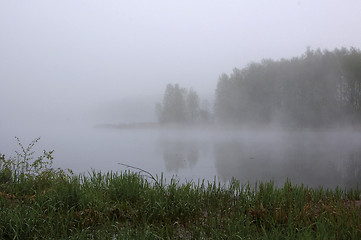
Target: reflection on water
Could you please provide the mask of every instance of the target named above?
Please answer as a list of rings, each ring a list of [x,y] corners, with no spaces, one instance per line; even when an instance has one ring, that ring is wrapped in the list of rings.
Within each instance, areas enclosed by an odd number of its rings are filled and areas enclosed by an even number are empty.
[[[248,182],[253,183],[258,180],[268,181],[273,180],[277,185],[281,185],[288,177],[294,183],[328,187],[343,186],[354,187],[361,182],[361,131],[347,132],[343,131],[335,132],[320,131],[316,132],[307,131],[296,132],[222,130],[203,130],[135,129],[94,129],[86,127],[68,128],[60,128],[50,127],[50,129],[33,129],[29,132],[20,131],[23,135],[17,134],[26,146],[35,137],[41,135],[42,139],[37,147],[48,150],[55,149],[55,156],[54,167],[69,168],[78,173],[83,172],[87,173],[90,169],[105,171],[122,171],[127,169],[116,163],[123,163],[142,168],[156,175],[163,173],[166,178],[176,175],[181,181],[204,179],[208,181],[213,181],[215,176],[222,181],[227,181],[234,177],[240,180],[244,183]],[[12,131],[8,131],[1,134],[0,143],[0,151],[8,156],[12,156],[10,151],[18,149]]]
[[[349,156],[345,165],[345,186],[356,187],[358,184],[361,188],[361,150],[357,151],[353,151],[353,152],[349,154]]]
[[[325,132],[293,132],[289,133],[275,132],[262,132],[251,133],[240,132],[236,133],[211,134],[203,138],[191,136],[161,139],[160,143],[167,172],[177,172],[181,169],[186,169],[190,171],[197,166],[197,161],[203,162],[202,166],[209,165],[214,165],[218,177],[223,181],[227,181],[234,177],[244,183],[248,182],[253,183],[259,180],[266,181],[273,180],[276,185],[281,185],[288,179],[297,184],[303,184],[315,187],[320,186],[332,188],[336,186],[355,187],[361,182],[361,139],[360,134]],[[213,148],[211,156],[204,157],[200,152],[205,152]]]
[[[191,142],[187,142],[183,140],[168,140],[166,141],[162,141],[161,144],[163,148],[162,150],[163,158],[165,162],[165,167],[168,172],[175,172],[177,173],[179,169],[186,168],[193,168],[198,160],[199,154],[199,148],[196,143]]]

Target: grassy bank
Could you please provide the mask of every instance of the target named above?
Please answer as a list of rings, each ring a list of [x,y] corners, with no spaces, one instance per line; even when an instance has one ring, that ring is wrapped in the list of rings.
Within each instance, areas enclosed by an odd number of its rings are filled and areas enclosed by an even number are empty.
[[[287,181],[282,188],[275,187],[272,182],[243,185],[236,181],[232,181],[225,187],[216,182],[212,183],[201,182],[180,184],[174,179],[166,183],[164,179],[150,179],[130,171],[115,173],[111,172],[103,173],[94,171],[85,175],[76,175],[51,167],[52,159],[50,151],[35,159],[30,151],[31,147],[25,148],[20,144],[21,149],[16,158],[8,159],[0,155],[0,239],[361,239],[361,231],[360,190],[324,189],[311,189],[304,186],[296,186]]]
[[[196,239],[200,238],[213,239],[273,238],[278,239],[284,238],[293,239],[297,238],[344,239],[361,239],[361,218],[359,205],[360,191],[352,191],[312,189],[301,186],[294,186],[288,182],[281,188],[275,188],[272,183],[260,183],[255,186],[241,185],[235,180],[227,187],[223,187],[216,183],[212,184],[195,183],[179,184],[173,180],[167,186],[160,180],[160,185],[152,184],[139,174],[128,172],[103,174],[94,172],[89,176],[69,176],[54,173],[32,178],[19,177],[7,182],[2,181],[0,189],[0,239],[109,239],[114,238],[179,239]]]

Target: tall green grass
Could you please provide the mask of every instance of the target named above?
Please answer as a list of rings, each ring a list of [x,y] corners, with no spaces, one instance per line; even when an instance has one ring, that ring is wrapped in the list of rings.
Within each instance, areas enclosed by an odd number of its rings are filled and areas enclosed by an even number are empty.
[[[104,173],[93,170],[87,174],[76,175],[53,169],[49,165],[40,172],[20,171],[2,155],[0,173],[0,239],[361,239],[360,189],[312,189],[305,186],[292,185],[288,180],[283,187],[276,187],[272,182],[251,184],[242,184],[235,179],[226,185],[222,185],[218,182],[189,182],[180,184],[175,178],[168,183],[161,177],[157,179],[157,184],[138,173],[129,171]]]

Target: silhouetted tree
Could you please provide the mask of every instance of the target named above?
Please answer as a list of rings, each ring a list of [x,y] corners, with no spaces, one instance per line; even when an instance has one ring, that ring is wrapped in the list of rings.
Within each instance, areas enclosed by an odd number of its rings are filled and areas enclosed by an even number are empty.
[[[166,87],[165,93],[164,95],[162,108],[161,114],[161,118],[163,123],[184,123],[186,120],[186,112],[185,95],[186,91],[184,88],[180,88],[178,84],[173,85],[169,83]]]
[[[199,98],[197,93],[192,89],[190,89],[187,94],[186,101],[187,113],[187,121],[190,123],[194,123],[199,122],[200,118],[200,113]]]
[[[159,122],[164,124],[168,123],[185,124],[192,124],[201,122],[201,116],[206,114],[205,112],[206,110],[200,108],[199,97],[196,91],[192,89],[188,90],[184,88],[182,88],[177,84],[173,85],[171,84],[167,84],[162,103],[157,103],[155,107],[155,111]]]

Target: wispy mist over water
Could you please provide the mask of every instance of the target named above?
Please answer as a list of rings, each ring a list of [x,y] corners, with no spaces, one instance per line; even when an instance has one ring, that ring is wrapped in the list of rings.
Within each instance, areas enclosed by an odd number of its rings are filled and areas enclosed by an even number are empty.
[[[312,186],[334,187],[338,186],[347,187],[356,187],[361,176],[361,136],[358,131],[330,130],[309,131],[249,130],[230,129],[198,130],[181,129],[177,130],[162,129],[113,129],[79,127],[72,129],[67,128],[49,129],[43,132],[38,130],[22,132],[28,135],[20,137],[24,144],[29,143],[37,133],[44,133],[35,150],[40,154],[42,149],[55,150],[54,154],[55,158],[54,166],[73,169],[77,173],[86,172],[92,169],[103,171],[121,171],[129,170],[117,163],[123,163],[142,168],[156,175],[164,174],[168,178],[173,176],[182,181],[204,179],[208,181],[213,181],[215,177],[225,183],[233,178],[239,179],[242,183],[261,181],[274,181],[276,185],[281,185],[288,179],[294,183]],[[8,156],[15,155],[12,151],[18,148],[15,140],[9,135],[5,135],[10,141],[0,143],[9,151],[3,152]]]

